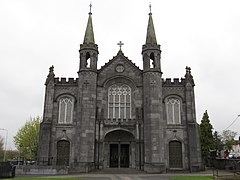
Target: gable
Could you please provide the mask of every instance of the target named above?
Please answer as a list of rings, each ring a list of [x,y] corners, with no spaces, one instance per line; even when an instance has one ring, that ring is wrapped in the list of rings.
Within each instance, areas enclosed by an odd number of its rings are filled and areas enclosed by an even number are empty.
[[[141,81],[142,74],[142,70],[141,70],[130,60],[126,57],[124,55],[122,52],[123,51],[119,51],[117,55],[118,56],[116,56],[98,70],[98,83],[99,85],[103,85],[106,80],[110,78],[117,77],[126,77],[132,79],[136,84],[140,85]]]

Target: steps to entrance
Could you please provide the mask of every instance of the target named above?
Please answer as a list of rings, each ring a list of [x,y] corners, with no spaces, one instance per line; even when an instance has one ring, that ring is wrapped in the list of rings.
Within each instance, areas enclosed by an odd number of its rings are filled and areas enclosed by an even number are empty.
[[[145,172],[140,170],[129,168],[106,168],[108,169],[99,170],[95,170],[90,173],[99,174],[146,174]]]

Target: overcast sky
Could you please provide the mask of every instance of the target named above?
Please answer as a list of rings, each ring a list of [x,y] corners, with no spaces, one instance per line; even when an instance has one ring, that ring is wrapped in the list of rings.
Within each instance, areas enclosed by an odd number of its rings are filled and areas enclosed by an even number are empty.
[[[56,77],[72,77],[77,78],[77,73],[79,66],[79,46],[83,41],[85,31],[87,23],[90,0],[0,0],[0,124],[0,128],[8,129],[8,148],[14,148],[12,138],[31,116],[42,116],[45,90],[45,80],[48,74],[50,65],[54,65]],[[196,84],[195,88],[197,120],[200,124],[204,110],[207,110],[214,129],[220,132],[229,126],[237,117],[240,111],[240,0],[151,0],[154,25],[158,42],[161,46],[162,52],[162,64],[163,78],[179,78],[184,77],[186,66],[190,66]],[[145,43],[149,9],[149,0],[92,0],[93,25],[95,40],[99,47],[98,69],[116,55],[119,49],[117,43],[121,40],[125,44],[122,48],[124,54],[138,66],[142,69],[142,58],[141,54],[142,46]],[[240,117],[229,129],[240,133]],[[0,135],[6,137],[6,131],[0,130]]]

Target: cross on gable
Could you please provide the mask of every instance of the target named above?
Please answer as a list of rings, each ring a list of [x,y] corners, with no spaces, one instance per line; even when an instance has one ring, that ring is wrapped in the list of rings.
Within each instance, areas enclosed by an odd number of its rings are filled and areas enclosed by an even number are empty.
[[[123,45],[125,44],[121,42],[123,41],[118,41],[120,42],[116,44],[119,45],[121,51],[122,44]]]

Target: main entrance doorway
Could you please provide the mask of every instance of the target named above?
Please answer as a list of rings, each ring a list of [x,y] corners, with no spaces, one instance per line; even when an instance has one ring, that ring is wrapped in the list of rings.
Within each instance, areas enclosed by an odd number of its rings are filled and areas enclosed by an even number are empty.
[[[129,144],[110,144],[110,167],[127,167],[125,168],[129,167]]]
[[[106,167],[115,168],[130,168],[135,167],[135,161],[136,163],[135,154],[135,139],[132,133],[127,130],[120,129],[116,129],[118,130],[111,131],[105,135],[104,142],[104,152],[105,156],[104,162],[105,162],[104,166]]]

